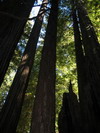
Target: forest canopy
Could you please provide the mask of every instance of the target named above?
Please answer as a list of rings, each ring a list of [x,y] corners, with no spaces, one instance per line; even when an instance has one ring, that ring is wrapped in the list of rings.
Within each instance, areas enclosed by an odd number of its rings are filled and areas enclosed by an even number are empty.
[[[99,116],[100,106],[100,45],[100,0],[49,0],[14,0],[1,0],[0,3],[0,50],[0,133],[67,133],[100,133],[100,120]]]

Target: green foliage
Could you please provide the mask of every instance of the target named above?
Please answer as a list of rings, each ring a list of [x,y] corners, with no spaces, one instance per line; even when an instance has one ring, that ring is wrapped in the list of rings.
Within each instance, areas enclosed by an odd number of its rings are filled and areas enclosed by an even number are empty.
[[[69,81],[71,80],[73,85],[73,89],[76,94],[78,95],[77,78],[76,58],[75,57],[74,38],[72,25],[73,25],[71,17],[71,12],[70,5],[69,1],[61,0],[60,4],[59,5],[58,27],[57,42],[57,54],[56,73],[56,132],[58,132],[57,129],[57,120],[58,114],[60,110],[62,102],[62,95],[64,92],[68,92]],[[35,62],[32,71],[29,84],[28,87],[25,97],[24,104],[23,106],[19,124],[17,129],[17,133],[28,133],[29,131],[31,121],[32,109],[32,108],[34,101],[35,92],[37,83],[39,68],[41,56],[41,52],[43,43],[43,40],[45,35],[45,31],[47,24],[48,16],[48,14],[46,19],[45,17],[45,22],[42,29],[39,42],[39,47],[37,48],[37,52],[35,58]],[[29,35],[31,31],[32,25],[28,23],[25,29],[25,31],[19,43],[12,60],[11,61],[6,75],[0,91],[0,110],[1,108],[4,103],[15,74],[17,70],[19,64],[24,50],[29,37]],[[91,18],[99,40],[100,42],[100,23],[99,25],[100,19],[100,1],[98,0],[92,1],[94,0],[86,0],[85,3],[88,10],[89,16]]]
[[[93,1],[95,0],[87,0],[87,4],[86,5],[89,15],[90,18],[92,22],[97,35],[99,41],[100,43],[100,1],[98,0]]]

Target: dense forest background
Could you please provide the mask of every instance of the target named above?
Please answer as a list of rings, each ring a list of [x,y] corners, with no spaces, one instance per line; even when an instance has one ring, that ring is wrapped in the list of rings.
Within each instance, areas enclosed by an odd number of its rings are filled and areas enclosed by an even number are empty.
[[[57,30],[57,36],[56,57],[56,85],[55,89],[56,99],[56,109],[55,132],[58,133],[58,120],[59,112],[61,111],[63,95],[66,91],[67,94],[69,91],[70,85],[72,85],[72,90],[76,95],[79,102],[78,82],[77,73],[76,54],[74,37],[73,22],[73,8],[70,0],[60,0],[59,3],[58,15]],[[42,2],[41,0],[39,1],[35,1],[35,3],[32,7],[32,11],[30,12],[30,16],[25,19],[21,20],[18,19],[22,17],[21,13],[26,11],[23,6],[19,6],[15,3],[11,4],[13,2],[10,0],[8,1],[8,5],[6,4],[6,0],[0,2],[0,25],[1,29],[0,32],[0,38],[1,42],[5,35],[9,34],[9,30],[7,29],[13,25],[14,21],[18,23],[17,21],[23,21],[27,20],[26,24],[24,26],[24,30],[16,46],[16,48],[12,57],[10,60],[9,66],[3,79],[1,77],[0,81],[2,82],[0,90],[0,111],[1,111],[4,104],[5,104],[6,98],[8,94],[16,73],[21,61],[23,55],[30,36],[31,35],[32,27],[35,25],[36,17],[41,6]],[[24,103],[23,103],[19,122],[18,123],[17,129],[16,133],[29,133],[31,124],[32,112],[35,97],[38,78],[40,68],[40,64],[43,46],[46,32],[50,10],[52,4],[51,1],[49,1],[46,8],[46,11],[43,12],[44,16],[42,25],[40,33],[41,34],[36,36],[39,36],[35,54],[34,63],[32,67],[31,74],[29,78],[29,81],[27,89],[25,94]],[[95,32],[99,42],[100,42],[100,1],[98,0],[84,0],[82,2],[86,9],[88,13],[88,15],[92,23],[95,30]],[[19,12],[12,15],[15,7],[18,8]],[[10,51],[6,51],[2,46],[0,51],[5,50],[3,54],[4,55]],[[6,61],[5,57],[2,56],[2,52],[1,51],[0,58],[3,57],[3,61],[5,62]],[[0,60],[0,67],[2,67],[1,64],[2,64],[2,60]],[[16,29],[17,27],[17,23],[14,27],[12,28]],[[26,1],[22,1],[22,3],[26,2],[27,6],[29,6]],[[15,17],[18,16],[15,14],[19,14],[19,18]],[[6,37],[5,40],[2,44],[7,42],[6,41]],[[12,20],[8,21],[9,18],[14,20]],[[30,0],[30,3],[32,3],[32,0]],[[53,29],[51,29],[51,32],[53,32]],[[8,48],[11,46],[5,46]],[[4,1],[4,5],[2,4]],[[7,24],[6,22],[8,22],[8,26]],[[4,27],[1,25],[5,25]],[[52,0],[54,3],[55,1]],[[17,36],[16,34],[15,37]],[[82,34],[81,37],[82,39]]]

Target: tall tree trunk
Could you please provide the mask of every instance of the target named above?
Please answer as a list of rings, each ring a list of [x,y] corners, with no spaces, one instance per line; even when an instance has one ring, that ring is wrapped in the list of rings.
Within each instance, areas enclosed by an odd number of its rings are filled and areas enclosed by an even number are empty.
[[[85,65],[85,60],[84,51],[82,47],[83,45],[81,39],[79,28],[76,14],[76,10],[74,8],[72,12],[74,13],[72,15],[73,19],[73,23],[74,35],[75,45],[76,59],[77,68],[78,78],[79,91],[80,101],[84,98],[81,98],[83,94],[84,90],[83,92],[82,87],[83,89],[86,82],[86,76],[85,72],[86,74]]]
[[[97,126],[98,125],[100,125],[100,120],[99,121],[98,117],[100,118],[99,116],[100,106],[100,92],[99,87],[100,89],[100,84],[99,80],[100,82],[99,66],[99,56],[98,58],[97,53],[95,55],[93,52],[94,48],[91,46],[92,44],[91,43],[88,37],[87,32],[85,25],[84,25],[82,20],[80,16],[80,15],[79,13],[80,20],[80,24],[82,33],[82,37],[85,51],[86,60],[86,64],[87,78],[89,85],[90,90],[89,88],[88,100],[90,96],[92,101],[89,103],[92,103],[92,108],[90,109],[93,113],[91,114],[90,112],[89,115],[90,113],[92,117],[93,115],[94,114],[96,125],[95,132],[99,133],[98,132],[98,130],[99,130]],[[89,44],[90,44],[91,44],[90,46]],[[94,51],[96,52],[98,51]],[[94,123],[93,125],[95,125]],[[93,127],[92,125],[91,127]],[[87,91],[86,92],[87,94]],[[91,123],[91,120],[90,121]]]
[[[100,108],[100,96],[99,98],[100,94],[100,88],[99,90],[100,86],[100,81],[99,83],[100,79],[100,57],[98,55],[98,51],[92,47],[92,46],[89,36],[88,38],[87,29],[86,30],[85,26],[82,21],[82,19],[79,13],[80,21],[80,23],[82,34],[83,41],[85,49],[85,51],[87,59],[88,74],[89,78],[88,76],[90,82],[94,89],[93,90],[95,94],[95,96],[97,100],[99,108]],[[96,44],[95,45],[96,47]]]
[[[1,40],[0,43],[0,86],[3,81],[6,71],[9,65],[9,63],[13,55],[14,51],[21,36],[23,32],[25,24],[26,24],[27,20],[28,19],[24,19],[22,18],[28,17],[31,10],[34,2],[35,0],[27,0],[22,1],[22,2],[20,1],[16,2],[14,13],[14,16],[17,16],[22,19],[8,18],[7,25],[4,26],[3,29],[2,33],[0,35]],[[3,16],[6,17],[6,16],[7,15]]]
[[[81,29],[82,33],[82,35],[84,42],[84,47],[86,56],[88,57],[90,61],[93,61],[96,66],[97,71],[100,73],[100,47],[97,37],[95,33],[95,31],[90,19],[89,18],[86,10],[82,4],[83,3],[77,2],[78,4],[77,3],[77,8],[79,16]]]
[[[77,9],[80,14],[82,21],[85,26],[86,30],[87,28],[87,32],[88,38],[89,38],[92,45],[91,48],[93,46],[95,48],[99,48],[100,51],[100,47],[95,31],[93,25],[89,17],[86,9],[84,5],[81,0],[77,1],[79,0],[74,0],[76,1],[76,5]]]
[[[23,102],[29,79],[29,77],[31,72],[32,66],[34,62],[34,58],[37,44],[43,20],[44,12],[46,8],[47,2],[47,0],[44,0],[39,12],[39,13],[37,17],[33,28],[28,42],[20,64],[18,70],[16,74],[13,82],[8,95],[4,105],[1,112],[0,117],[0,131],[3,133],[15,133],[16,131],[16,129],[20,115]]]
[[[93,26],[90,20],[86,11],[86,10],[82,4],[82,3],[78,2],[80,3],[77,2],[77,7],[80,23],[80,25],[82,33],[82,37],[84,45],[85,53],[86,57],[87,71],[88,80],[90,85],[90,91],[91,95],[90,93],[92,100],[93,108],[92,110],[94,111],[96,122],[96,127],[95,132],[97,132],[98,133],[100,129],[98,125],[100,125],[100,119],[99,115],[100,109],[100,88],[99,90],[100,86],[100,46],[97,39]]]
[[[84,50],[83,52],[82,45],[83,45],[81,40],[79,28],[76,14],[76,12],[74,9],[73,14],[73,22],[74,22],[73,26],[74,30],[75,46],[76,56],[77,68],[78,78],[79,94],[80,103],[81,111],[81,116],[83,124],[83,132],[85,133],[94,132],[95,124],[94,115],[93,108],[93,104],[90,91],[91,89],[88,78],[87,63],[85,53],[83,54]]]
[[[98,102],[99,107],[100,109],[100,88],[99,90],[100,86],[100,82],[99,84],[100,78],[100,47],[99,43],[97,39],[97,37],[95,33],[94,28],[89,18],[86,10],[82,4],[81,2],[77,2],[77,8],[79,15],[80,23],[82,34],[83,39],[84,43],[84,47],[87,58],[88,63],[88,67],[90,67],[89,70],[89,75],[93,75],[89,77],[91,78],[89,78],[91,83],[94,87],[92,88],[94,88],[94,92]]]
[[[56,76],[55,72],[56,56],[56,47],[57,23],[58,5],[58,0],[52,0],[51,3],[52,5],[50,14],[47,27],[46,33],[43,50],[42,53],[42,57],[40,65],[40,70],[39,74],[38,83],[36,91],[36,97],[34,102],[33,111],[32,119],[31,130],[30,132],[33,133],[54,133],[55,131],[55,80]]]

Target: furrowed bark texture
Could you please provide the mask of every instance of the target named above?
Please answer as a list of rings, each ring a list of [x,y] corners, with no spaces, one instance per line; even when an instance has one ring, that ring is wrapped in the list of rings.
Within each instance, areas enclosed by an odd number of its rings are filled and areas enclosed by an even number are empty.
[[[100,45],[98,41],[97,37],[95,33],[94,28],[88,16],[88,14],[86,10],[80,1],[79,3],[78,1],[77,8],[79,15],[80,23],[82,34],[83,39],[84,43],[84,47],[87,58],[88,65],[89,69],[88,71],[90,76],[89,75],[89,79],[94,89],[93,90],[95,94],[95,96],[97,100],[99,108],[100,108],[100,96],[99,98],[100,94],[100,82],[99,84],[100,78]]]
[[[80,20],[80,24],[82,33],[82,35],[84,46],[85,51],[86,55],[87,63],[88,71],[88,75],[89,81],[91,84],[93,88],[94,93],[98,103],[99,111],[100,109],[100,96],[99,98],[100,92],[100,88],[99,90],[100,86],[100,81],[99,83],[100,79],[100,65],[99,67],[100,63],[100,59],[98,55],[98,51],[94,48],[92,46],[90,39],[87,34],[87,28],[86,30],[84,23],[83,25],[82,19],[79,13]],[[96,47],[96,42],[95,45]]]
[[[73,15],[74,29],[75,45],[76,53],[77,67],[78,77],[79,93],[80,102],[81,112],[82,124],[84,128],[83,128],[85,133],[90,132],[94,132],[95,128],[95,121],[93,109],[93,104],[91,96],[91,87],[89,82],[88,77],[87,62],[85,54],[85,52],[83,56],[82,43],[81,39],[78,25],[77,18],[74,12]]]
[[[56,0],[52,0],[52,5],[50,14],[47,27],[46,33],[43,50],[42,53],[42,57],[40,65],[40,70],[39,74],[38,83],[36,91],[36,97],[34,102],[33,111],[32,120],[31,129],[30,133],[54,133],[55,131],[55,77],[56,79],[55,73],[56,55],[56,47],[57,23],[58,1]]]
[[[65,132],[72,133],[81,133],[79,132],[86,133],[99,133],[100,131],[100,118],[99,114],[100,110],[100,68],[100,47],[92,24],[88,16],[87,12],[82,3],[81,0],[73,0],[71,4],[73,9],[72,11],[73,23],[74,34],[75,46],[76,58],[77,68],[78,78],[79,98],[79,104],[71,88],[67,94],[64,94],[63,99],[63,105],[60,112],[59,117],[58,123],[59,127],[59,132],[62,133],[67,133]],[[74,130],[70,129],[73,128]]]
[[[91,133],[96,132],[98,133],[98,126],[96,125],[100,125],[100,123],[96,117],[97,117],[95,111],[96,113],[96,107],[98,111],[99,109],[100,111],[100,103],[99,96],[100,92],[99,87],[100,89],[100,82],[99,84],[100,79],[100,75],[99,74],[100,68],[99,64],[100,60],[99,53],[100,49],[98,41],[92,24],[89,18],[85,8],[84,7],[80,1],[76,1],[76,8],[78,12],[80,27],[81,29],[82,39],[84,50],[84,55],[85,59],[86,60],[82,60],[82,58],[81,58],[80,68],[81,71],[83,71],[83,75],[77,76],[80,78],[78,79],[80,83],[79,88],[80,105],[81,107],[82,119],[84,127],[84,132]],[[79,70],[78,74],[79,73],[78,75],[82,73]],[[83,69],[81,67],[82,65],[85,66]],[[78,55],[76,54],[76,57],[79,58]],[[82,64],[82,61],[84,62]],[[75,30],[74,31],[75,33]],[[76,35],[77,37],[77,34]]]
[[[88,83],[89,92],[87,94],[87,89],[85,92],[87,95],[88,104],[89,112],[88,116],[90,115],[89,121],[91,121],[89,122],[93,124],[91,125],[90,123],[90,132],[96,132],[97,130],[97,133],[98,133],[98,130],[99,130],[97,126],[98,125],[100,125],[100,121],[98,121],[99,114],[100,108],[100,99],[99,94],[100,96],[100,89],[99,91],[100,85],[100,76],[99,71],[98,67],[99,69],[99,64],[96,63],[100,60],[99,59],[98,56],[94,56],[97,55],[93,53],[93,48],[90,48],[92,44],[91,43],[88,38],[87,33],[87,32],[82,21],[81,16],[80,18],[80,24],[82,33],[82,37],[85,51],[86,65],[86,71]],[[91,45],[89,45],[90,43]],[[90,107],[91,105],[91,109]],[[94,115],[94,119],[93,117]],[[94,126],[94,130],[93,128]],[[90,99],[92,100],[89,100]]]
[[[43,20],[44,12],[46,8],[47,2],[47,0],[44,0],[34,25],[28,42],[24,53],[22,59],[22,60],[18,68],[18,70],[16,74],[13,82],[8,95],[2,110],[0,116],[0,132],[5,133],[15,133],[16,131],[16,129],[20,115],[23,102],[29,79],[30,74],[31,72],[32,66],[34,62],[34,58],[37,44]],[[41,13],[41,17],[40,15]]]

